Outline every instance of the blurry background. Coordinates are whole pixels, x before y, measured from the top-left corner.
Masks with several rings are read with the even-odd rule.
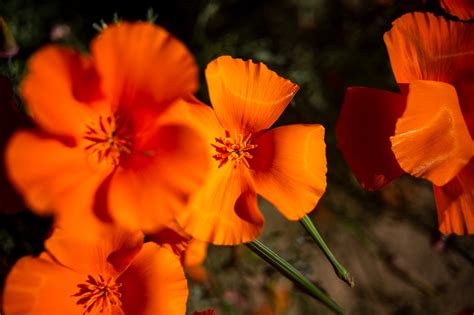
[[[208,102],[203,70],[206,64],[215,57],[225,54],[264,62],[279,74],[299,84],[302,88],[276,124],[305,123],[319,123],[325,125],[328,160],[328,190],[311,216],[334,253],[355,277],[356,287],[352,289],[338,279],[321,252],[307,236],[299,223],[286,222],[269,204],[262,200],[261,205],[267,221],[261,240],[281,254],[326,291],[350,314],[472,314],[474,307],[474,236],[442,238],[437,231],[436,210],[430,184],[407,176],[400,178],[379,192],[365,192],[352,175],[336,146],[334,128],[345,90],[349,86],[367,86],[396,90],[382,36],[396,17],[411,11],[428,11],[443,14],[437,1],[345,0],[289,0],[267,1],[260,0],[192,1],[99,1],[70,1],[1,0],[0,13],[7,22],[20,47],[19,53],[9,61],[0,59],[0,71],[16,81],[21,77],[27,57],[45,43],[60,42],[86,50],[89,41],[97,33],[91,25],[100,21],[112,22],[114,13],[124,20],[146,19],[148,9],[152,7],[157,17],[156,22],[185,42],[195,56],[201,70],[201,86],[198,96]],[[215,307],[220,314],[331,314],[322,304],[302,294],[277,272],[244,247],[210,247],[207,261],[208,279],[203,282],[190,281],[189,312]],[[40,253],[51,222],[50,218],[39,218],[25,210],[19,214],[0,214],[0,285],[16,260],[23,255]]]

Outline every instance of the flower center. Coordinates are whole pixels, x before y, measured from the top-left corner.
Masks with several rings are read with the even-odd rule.
[[[76,304],[81,305],[86,309],[82,315],[103,313],[105,311],[111,310],[114,305],[119,306],[121,305],[119,288],[122,284],[116,284],[114,278],[110,277],[106,280],[100,275],[94,277],[89,275],[86,281],[86,283],[78,284],[79,291],[72,296],[79,298]]]
[[[98,121],[87,125],[87,129],[83,137],[86,141],[85,151],[88,152],[91,157],[99,163],[103,161],[112,165],[118,165],[120,161],[120,158],[123,153],[131,154],[132,140],[129,125],[117,115],[113,117],[109,116],[106,117],[100,116]]]
[[[235,130],[234,137],[231,137],[229,132],[226,131],[226,137],[215,137],[215,143],[211,144],[215,149],[217,153],[212,157],[219,162],[219,168],[225,164],[229,161],[234,163],[235,168],[241,161],[245,166],[250,167],[247,159],[251,159],[254,157],[248,152],[258,146],[255,144],[251,144],[250,137],[251,139],[251,133],[244,138],[242,134],[238,134]]]

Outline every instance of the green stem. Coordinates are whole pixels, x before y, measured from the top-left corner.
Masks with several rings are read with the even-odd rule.
[[[344,281],[353,288],[354,285],[354,280],[351,274],[347,271],[345,267],[340,264],[332,253],[315,226],[309,217],[306,215],[299,221],[302,225],[311,236],[328,259],[331,263],[338,277]]]
[[[343,310],[329,297],[305,277],[294,267],[257,239],[256,241],[244,244],[250,249],[268,263],[301,288],[304,292],[323,303],[337,314],[344,314]]]

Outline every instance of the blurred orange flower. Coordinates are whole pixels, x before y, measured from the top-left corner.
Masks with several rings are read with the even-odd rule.
[[[427,13],[411,13],[403,16],[395,21],[391,30],[383,36],[389,53],[393,72],[403,94],[368,88],[351,88],[347,91],[336,129],[338,145],[361,184],[368,189],[378,189],[405,172],[417,177],[425,178],[433,183],[438,210],[440,232],[461,234],[474,232],[474,159],[474,143],[472,138],[474,134],[474,83],[473,78],[474,24],[448,21]]]
[[[459,18],[462,20],[469,20],[474,18],[474,1],[472,0],[440,0],[440,3],[443,8],[450,14]]]
[[[197,70],[194,60],[184,45],[160,27],[145,22],[135,23],[122,22],[108,27],[94,39],[91,45],[91,56],[82,55],[72,49],[50,45],[40,50],[30,60],[28,73],[21,85],[20,91],[31,115],[37,124],[39,129],[18,131],[11,139],[6,155],[9,176],[30,207],[38,213],[54,212],[60,224],[78,228],[86,235],[83,229],[92,225],[84,223],[86,212],[93,208],[100,218],[108,220],[112,218],[125,226],[149,231],[159,228],[171,220],[176,210],[184,207],[190,193],[198,187],[204,178],[208,161],[202,140],[191,128],[182,124],[160,124],[159,118],[163,111],[170,108],[177,99],[195,91],[198,85]]]
[[[206,182],[192,197],[187,211],[182,211],[177,217],[178,224],[194,238],[216,244],[229,245],[252,241],[260,234],[264,223],[264,219],[257,206],[257,193],[272,202],[285,217],[291,220],[297,220],[313,210],[326,189],[326,162],[324,136],[324,128],[320,125],[293,125],[280,127],[268,130],[279,117],[299,88],[296,84],[279,76],[264,65],[224,56],[209,63],[205,71],[212,108],[196,101],[192,104],[181,102],[179,111],[169,112],[168,121],[188,121],[201,131],[203,136],[207,140],[208,158],[213,164]]]
[[[188,294],[187,283],[178,257],[168,249],[152,243],[143,244],[143,234],[128,232],[110,227],[100,240],[93,242],[84,239],[76,234],[72,234],[64,230],[56,229],[51,238],[45,242],[46,251],[38,257],[27,256],[20,259],[15,265],[7,277],[4,291],[3,308],[6,315],[48,314],[53,315],[123,314],[143,315],[170,314],[184,314],[186,310],[186,302]]]

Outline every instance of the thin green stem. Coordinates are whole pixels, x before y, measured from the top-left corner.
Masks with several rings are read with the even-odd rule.
[[[300,222],[307,232],[308,232],[331,263],[338,277],[344,281],[353,288],[354,285],[354,280],[352,276],[343,265],[341,265],[332,253],[315,226],[309,217],[306,214],[300,221]]]
[[[329,297],[299,272],[298,270],[261,242],[256,240],[245,244],[246,246],[264,260],[271,265],[299,287],[306,293],[312,297],[320,301],[337,314],[344,314],[343,310]]]

